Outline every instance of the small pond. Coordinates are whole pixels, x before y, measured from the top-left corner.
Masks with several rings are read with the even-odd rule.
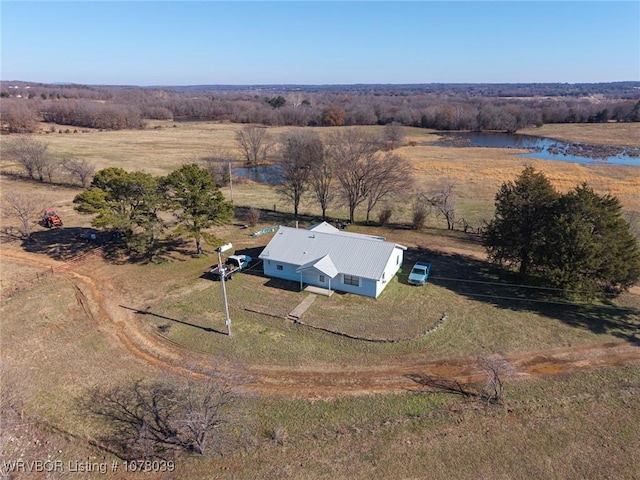
[[[510,148],[533,150],[529,153],[521,154],[520,157],[564,161],[587,164],[600,163],[622,165],[640,166],[640,148],[602,145],[573,142],[564,142],[552,139],[518,134],[492,133],[481,132],[458,132],[444,134],[445,139],[437,145],[456,147],[473,146],[479,147]]]
[[[552,139],[519,134],[492,133],[482,132],[437,132],[443,139],[435,145],[455,148],[460,147],[482,147],[523,149],[531,152],[518,155],[522,157],[564,161],[586,164],[603,164],[640,166],[640,148],[602,145],[573,142],[564,142]],[[233,169],[233,174],[256,182],[273,185],[278,185],[281,181],[279,165],[262,165],[255,167],[237,167]],[[428,142],[424,145],[434,145]]]
[[[277,185],[281,182],[280,171],[280,165],[262,165],[255,167],[239,167],[232,170],[233,174],[237,176],[246,178],[255,182],[273,185]]]

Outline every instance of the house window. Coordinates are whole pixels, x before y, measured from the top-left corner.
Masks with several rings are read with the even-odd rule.
[[[385,280],[385,272],[383,272],[382,276],[382,280]]]
[[[398,255],[397,254],[396,261],[396,265],[399,265],[400,256]]]
[[[319,275],[319,282],[321,283],[325,283],[325,275]]]
[[[357,276],[344,274],[343,277],[343,282],[345,285],[360,286],[360,278]]]
[[[279,271],[282,271],[283,269],[283,265],[276,265],[276,269]]]

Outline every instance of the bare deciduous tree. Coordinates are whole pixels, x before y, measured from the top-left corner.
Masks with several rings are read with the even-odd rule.
[[[329,155],[324,155],[321,160],[312,164],[309,179],[311,194],[321,207],[322,213],[322,219],[326,221],[326,212],[331,203],[333,202],[336,196],[334,185],[335,163],[333,158]]]
[[[65,158],[62,163],[63,168],[72,175],[72,177],[78,180],[83,188],[86,188],[89,184],[96,170],[95,166],[85,159],[80,160],[71,158]]]
[[[54,161],[47,151],[49,144],[39,141],[30,135],[20,135],[7,141],[3,152],[6,157],[15,161],[23,167],[29,178],[35,179],[37,175],[39,181],[44,181],[45,174],[47,173],[47,165]]]
[[[318,202],[322,211],[322,220],[327,220],[327,210],[335,198],[336,194],[333,184],[333,179],[335,166],[331,157],[325,155],[321,162],[311,165],[311,171],[309,177],[309,182],[313,198]]]
[[[380,226],[384,226],[388,223],[390,219],[393,214],[393,208],[389,205],[384,205],[380,211],[379,214],[379,224]]]
[[[412,205],[412,226],[415,230],[419,230],[423,228],[430,212],[430,205],[426,203],[424,195],[419,194],[414,197]]]
[[[350,128],[336,133],[330,138],[329,153],[335,162],[336,174],[341,187],[340,193],[349,210],[349,219],[353,224],[355,208],[367,199],[371,185],[370,181],[374,171],[376,153],[379,149],[379,144],[374,137],[360,130]]]
[[[455,204],[454,193],[455,181],[449,179],[444,181],[443,185],[440,191],[431,196],[427,197],[428,202],[435,208],[439,215],[442,215],[445,219],[447,223],[447,230],[453,230],[455,225]]]
[[[245,221],[246,221],[248,226],[253,227],[258,223],[260,216],[260,211],[258,208],[252,207],[248,209],[248,210],[245,217]]]
[[[309,178],[314,164],[320,164],[324,157],[324,146],[318,135],[312,132],[299,129],[292,131],[281,139],[280,171],[281,181],[280,191],[282,195],[292,201],[294,208],[294,218],[298,219],[298,209],[303,196],[309,186]]]
[[[505,359],[497,355],[490,356],[478,356],[476,363],[477,369],[486,376],[486,387],[487,391],[486,396],[487,401],[493,403],[502,403],[504,396],[504,391],[505,385],[514,374],[516,369]]]
[[[229,185],[231,178],[231,170],[232,166],[238,159],[234,153],[225,149],[220,149],[214,154],[210,156],[202,158],[201,162],[204,168],[206,168],[214,179],[218,187]]]
[[[60,162],[56,159],[50,156],[44,165],[42,174],[46,179],[49,183],[52,183],[59,172],[62,166]]]
[[[105,422],[110,434],[102,440],[124,458],[135,459],[171,456],[183,451],[205,455],[215,453],[221,454],[235,446],[239,440],[238,432],[246,433],[247,426],[243,420],[243,412],[238,406],[237,386],[233,377],[217,375],[206,380],[183,379],[179,381],[157,382],[146,382],[139,380],[126,387],[94,388],[86,398],[80,400],[79,407],[83,412],[88,411]]]
[[[405,136],[404,127],[400,123],[396,122],[392,122],[392,123],[385,125],[382,140],[385,148],[389,150],[393,150],[401,145],[403,140]]]
[[[377,155],[371,158],[372,163],[369,169],[369,175],[367,180],[366,215],[366,222],[369,223],[371,213],[380,200],[396,193],[404,193],[412,186],[413,180],[413,170],[411,165],[405,158],[388,153],[382,156]]]
[[[38,125],[35,119],[37,115],[35,111],[31,106],[31,102],[26,103],[20,100],[18,101],[9,101],[3,100],[0,106],[0,113],[2,117],[2,123],[5,123],[8,133],[31,133],[35,131]]]
[[[266,161],[269,152],[273,146],[273,141],[268,133],[266,128],[254,126],[247,126],[236,132],[235,138],[238,149],[248,165],[256,166]]]
[[[322,114],[322,125],[327,126],[341,126],[345,124],[346,113],[344,109],[340,107],[334,106],[323,109]]]
[[[28,239],[32,233],[33,227],[37,222],[37,218],[42,215],[45,207],[45,201],[42,196],[19,191],[9,191],[3,193],[2,200],[5,212],[9,215],[19,220],[19,225],[18,230],[24,239]]]

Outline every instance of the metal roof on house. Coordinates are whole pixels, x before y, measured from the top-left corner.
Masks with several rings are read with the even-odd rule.
[[[406,247],[367,235],[351,233],[347,235],[311,230],[280,227],[263,251],[259,256],[260,259],[275,261],[301,266],[312,265],[327,255],[340,273],[376,280],[380,279],[387,263],[396,248],[405,250]]]
[[[339,229],[324,221],[316,225],[309,227],[308,230],[316,232],[331,233],[337,235],[347,236],[362,237],[366,237],[377,240],[386,240],[385,237],[363,234],[350,232]]]
[[[320,223],[312,226],[308,228],[308,230],[320,232],[325,233],[339,233],[340,231],[339,229],[333,226],[327,222],[325,221],[324,221]]]
[[[337,268],[331,259],[330,255],[326,255],[319,259],[315,259],[308,263],[297,268],[296,271],[301,272],[313,268],[330,277],[331,278],[335,278],[339,272]]]

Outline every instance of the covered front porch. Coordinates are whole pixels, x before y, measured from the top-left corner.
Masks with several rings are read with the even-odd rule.
[[[322,257],[309,262],[297,268],[296,272],[300,274],[300,289],[322,295],[329,296],[333,294],[331,287],[331,282],[338,274],[338,270],[328,254]],[[311,282],[308,274],[314,272],[319,276],[317,282]],[[305,288],[303,276],[305,272],[307,275],[307,285]]]
[[[319,287],[312,285],[306,285],[308,286],[304,287],[304,291],[321,295],[329,297],[333,295],[334,291],[330,289]]]

